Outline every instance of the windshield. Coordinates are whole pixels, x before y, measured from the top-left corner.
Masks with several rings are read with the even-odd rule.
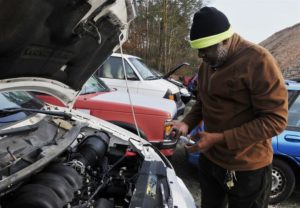
[[[19,92],[6,92],[0,93],[0,110],[10,109],[15,108],[25,108],[36,109],[40,109],[43,107],[43,103],[32,95],[32,94],[25,92],[17,91]],[[17,113],[9,114],[0,114],[0,126],[13,122],[18,121],[27,117],[32,114],[34,114],[31,112],[15,112]]]
[[[133,58],[129,58],[130,61],[135,67],[139,72],[140,76],[141,75],[144,80],[149,80],[158,79],[158,77],[147,67],[145,63],[143,63],[141,59]]]
[[[163,77],[163,74],[160,72],[156,70],[152,69],[151,68],[152,73],[156,75],[156,76],[160,78]]]
[[[300,125],[300,95],[299,97],[300,91],[294,90],[291,91],[289,91],[289,107],[288,122],[288,126],[297,127],[299,127]]]
[[[80,93],[82,95],[86,94],[90,94],[100,92],[109,92],[110,90],[106,84],[101,80],[98,78],[94,76],[90,77],[83,87]]]

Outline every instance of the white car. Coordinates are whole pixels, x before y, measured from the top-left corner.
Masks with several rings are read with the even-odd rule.
[[[35,1],[6,1],[0,3],[0,7],[4,12],[0,13],[0,20],[7,20],[7,24],[2,23],[1,31],[0,74],[0,208],[65,208],[118,207],[173,207],[196,207],[192,196],[165,157],[147,141],[124,129],[103,120],[71,108],[84,83],[104,61],[126,40],[129,23],[135,15],[131,0],[67,1],[41,0]],[[25,91],[36,91],[53,95],[70,108],[47,105]]]
[[[174,100],[177,106],[178,112],[177,111],[178,116],[182,115],[184,111],[185,106],[181,99],[179,87],[172,83],[158,76],[145,65],[141,58],[134,56],[126,54],[122,55],[118,53],[113,53],[109,58],[98,70],[96,73],[109,87],[119,89],[117,90],[127,91],[127,87],[123,67],[123,63],[122,59],[124,58],[124,64],[126,72],[127,78],[127,82],[130,92],[146,95],[156,96]]]

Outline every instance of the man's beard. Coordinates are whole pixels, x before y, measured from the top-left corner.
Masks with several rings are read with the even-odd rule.
[[[222,46],[218,46],[216,53],[217,51],[217,57],[215,61],[210,63],[211,67],[213,68],[217,68],[219,67],[226,61],[228,53],[228,48]]]

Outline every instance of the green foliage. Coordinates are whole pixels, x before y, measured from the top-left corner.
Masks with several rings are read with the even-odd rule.
[[[203,6],[203,0],[137,0],[137,18],[132,23],[130,30],[129,39],[124,46],[123,50],[127,53],[141,57],[151,67],[165,73],[170,70],[174,66],[183,62],[187,62],[190,63],[193,70],[199,66],[199,59],[197,56],[197,52],[191,49],[189,43],[189,30],[192,20],[193,14]]]

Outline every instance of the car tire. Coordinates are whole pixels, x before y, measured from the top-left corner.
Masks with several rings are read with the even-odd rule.
[[[295,175],[291,167],[284,161],[280,159],[274,158],[273,162],[272,175],[272,185],[270,197],[269,202],[271,204],[275,204],[285,200],[289,198],[293,191],[295,186]]]

